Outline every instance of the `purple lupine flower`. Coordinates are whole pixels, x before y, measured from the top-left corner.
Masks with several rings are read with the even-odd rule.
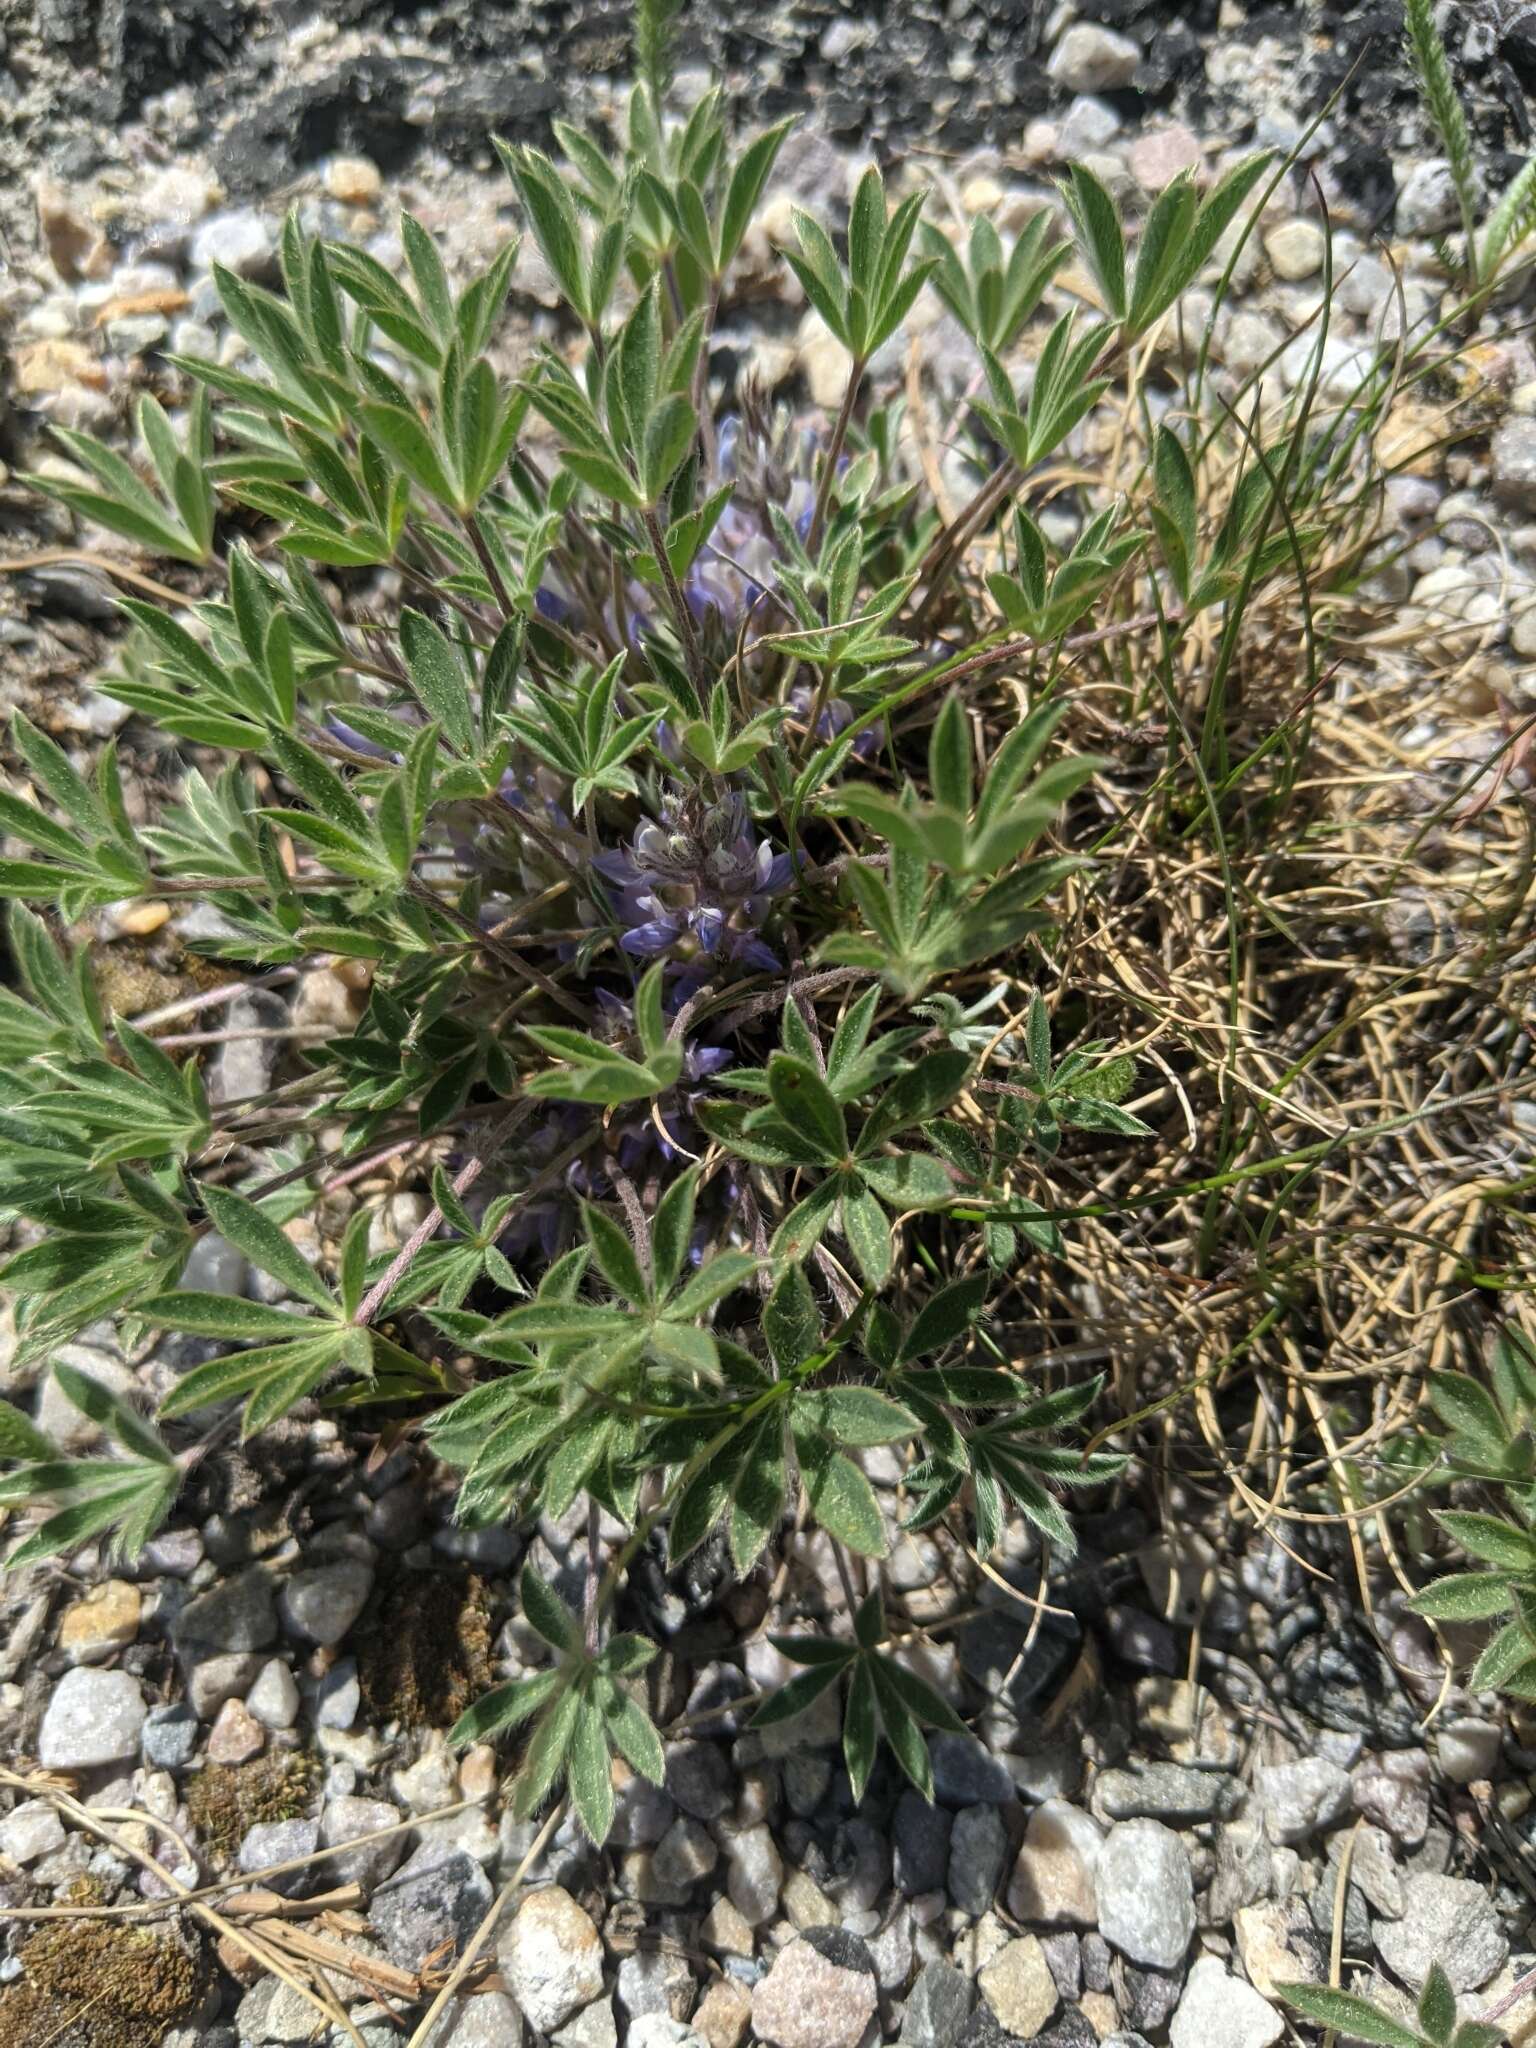
[[[534,597],[535,609],[539,616],[554,625],[574,630],[581,624],[581,610],[558,572],[546,567]],[[628,645],[637,652],[641,649],[644,637],[651,629],[655,594],[636,578],[626,583],[624,631]],[[609,635],[617,639],[619,623],[613,600],[609,596],[601,605],[602,616]]]
[[[563,787],[561,780],[554,772],[541,764],[524,762],[503,770],[497,792],[502,800],[519,813],[530,814],[559,832],[572,830],[572,822],[562,803]]]
[[[815,738],[824,742],[832,740],[854,720],[856,712],[844,699],[834,697],[827,700],[817,721]],[[854,757],[863,760],[871,760],[879,749],[879,732],[875,726],[869,726],[853,740],[851,751]],[[787,702],[803,721],[809,716],[815,697],[814,689],[804,684],[797,684],[791,691]]]
[[[775,970],[781,963],[759,934],[772,900],[791,880],[791,861],[755,835],[745,800],[739,793],[712,804],[691,793],[662,797],[663,821],[644,821],[626,849],[597,855],[592,865],[613,886],[615,910],[624,928],[620,945],[635,958],[650,959],[672,954],[690,963],[725,959],[752,969]]]
[[[808,533],[816,498],[812,480],[821,437],[813,432],[795,429],[785,414],[771,415],[762,393],[750,385],[743,392],[741,414],[727,416],[720,424],[714,468],[706,487],[711,490],[728,481],[735,487],[711,535],[691,565],[684,586],[687,602],[702,623],[714,616],[733,639],[745,622],[750,640],[771,628],[763,600],[776,581],[782,548],[769,515],[770,504],[780,507],[802,538]]]
[[[404,757],[398,752],[392,751],[370,739],[334,713],[323,721],[322,730],[355,753],[374,759],[398,764]]]

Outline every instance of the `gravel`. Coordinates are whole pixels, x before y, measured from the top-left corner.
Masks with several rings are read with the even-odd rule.
[[[37,1748],[38,1762],[47,1770],[75,1771],[125,1761],[137,1755],[147,1711],[140,1682],[128,1672],[81,1667],[67,1671],[54,1688],[42,1721]]]
[[[1192,1966],[1169,2030],[1170,2048],[1271,2048],[1286,2029],[1282,2013],[1249,1984],[1229,1972],[1216,1957],[1205,1956]]]
[[[749,1927],[759,1927],[769,1920],[777,1909],[784,1879],[784,1863],[768,1826],[759,1824],[726,1837],[728,1898]]]
[[[1017,1794],[1008,1767],[972,1737],[942,1732],[929,1735],[928,1741],[935,1800],[948,1807],[960,1808],[982,1803],[1012,1806]]]
[[[1010,1846],[1009,1835],[999,1806],[978,1805],[962,1809],[954,1819],[946,1884],[951,1901],[961,1911],[977,1918],[989,1909],[1005,1874]]]
[[[603,1988],[603,1958],[601,1941],[590,1917],[561,1886],[548,1886],[529,1895],[499,1941],[498,1958],[515,2002],[534,2029],[548,2034],[601,1995]]]
[[[451,1957],[478,1928],[494,1896],[480,1863],[462,1850],[447,1850],[429,1841],[416,1850],[404,1865],[373,1894],[368,1917],[391,1959],[403,1968],[417,1971],[428,1956],[442,1952]]]
[[[989,2008],[1007,2031],[1029,2040],[1040,2034],[1059,2003],[1057,1988],[1039,1939],[1031,1934],[1010,1942],[978,1973],[978,1986]]]
[[[952,2048],[976,2003],[977,1993],[972,1979],[950,1962],[936,1960],[923,1965],[908,1993],[900,2037],[902,2048]]]
[[[0,1855],[20,1865],[31,1863],[59,1848],[65,1841],[64,1829],[53,1807],[46,1800],[34,1799],[17,1804],[0,1824]]]
[[[1059,1925],[1096,1926],[1099,1922],[1100,1908],[1096,1879],[1105,1833],[1090,1814],[1062,1799],[1046,1800],[1030,1817],[1008,1890],[1008,1909],[1020,1921]]]
[[[857,2048],[877,2005],[877,1988],[872,1961],[862,1940],[839,1929],[819,1929],[798,1937],[782,1950],[753,1992],[751,2015],[753,2031],[774,2048]]]
[[[284,1586],[279,1597],[279,1609],[285,1631],[302,1641],[326,1646],[340,1643],[363,1609],[373,1585],[373,1569],[357,1560],[344,1559],[295,1572]]]
[[[1486,1887],[1468,1879],[1422,1872],[1408,1878],[1404,1887],[1404,1910],[1401,1919],[1376,1919],[1372,1930],[1378,1954],[1395,1975],[1416,1992],[1421,1989],[1434,1962],[1439,1961],[1457,1992],[1473,1991],[1493,1977],[1507,1958],[1510,1946]]]
[[[1090,22],[1073,23],[1057,41],[1047,68],[1049,76],[1060,85],[1075,93],[1100,93],[1129,85],[1142,58],[1139,46],[1128,37]]]
[[[1167,1970],[1181,1962],[1196,1926],[1190,1857],[1180,1837],[1156,1821],[1141,1819],[1119,1823],[1109,1831],[1098,1857],[1095,1875],[1098,1929],[1107,1941],[1133,1962]]]
[[[395,1868],[406,1848],[407,1836],[403,1831],[376,1842],[366,1842],[352,1849],[345,1846],[356,1839],[396,1825],[402,1817],[398,1808],[386,1801],[353,1795],[341,1795],[328,1800],[321,1821],[320,1838],[325,1847],[341,1851],[327,1860],[324,1867],[336,1884],[357,1883],[371,1890]]]
[[[300,1704],[299,1690],[291,1669],[282,1659],[274,1658],[264,1665],[246,1698],[246,1706],[254,1718],[270,1731],[291,1728],[298,1717]]]
[[[1242,1791],[1236,1781],[1225,1773],[1191,1768],[1173,1763],[1152,1763],[1130,1770],[1114,1770],[1103,1773],[1096,1784],[1096,1803],[1112,1821],[1148,1817],[1179,1826],[1230,1816],[1242,1802]]]
[[[893,1870],[897,1888],[910,1896],[931,1893],[943,1887],[947,1875],[954,1818],[946,1809],[928,1803],[916,1791],[905,1790],[897,1801],[893,1823]]]
[[[1257,1791],[1271,1839],[1283,1845],[1303,1842],[1320,1828],[1334,1827],[1350,1809],[1351,1793],[1350,1777],[1339,1765],[1317,1755],[1290,1763],[1261,1767],[1257,1774]]]

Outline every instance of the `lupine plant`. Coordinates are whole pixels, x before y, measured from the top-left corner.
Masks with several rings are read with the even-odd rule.
[[[1112,1152],[1143,1139],[1132,1060],[1089,1038],[1052,1050],[1062,892],[1092,886],[1101,756],[1075,749],[1063,648],[1132,577],[1173,615],[1216,604],[1300,543],[1271,537],[1273,461],[1256,462],[1210,548],[1176,423],[1160,427],[1153,526],[1110,503],[1058,547],[1030,486],[1232,233],[1265,166],[1246,162],[1202,195],[1182,176],[1153,205],[1132,248],[1110,196],[1088,171],[1011,247],[985,221],[957,246],[868,170],[842,223],[795,211],[783,261],[849,359],[845,394],[831,421],[779,413],[748,381],[722,386],[712,338],[787,128],[734,145],[713,94],[672,122],[653,20],[621,151],[561,126],[562,165],[529,146],[502,150],[525,223],[563,297],[563,330],[513,377],[491,363],[517,250],[456,292],[431,237],[406,216],[401,270],[286,224],[279,291],[218,271],[219,297],[250,361],[178,360],[195,394],[181,432],[145,398],[136,460],[62,432],[79,480],[38,481],[70,510],[178,567],[186,602],[122,600],[129,631],[107,688],[180,757],[178,798],[134,824],[112,745],[88,775],[22,716],[14,734],[30,793],[0,796],[16,987],[0,995],[0,1199],[27,1239],[5,1268],[24,1359],[41,1362],[97,1318],[205,1341],[150,1423],[63,1367],[58,1383],[125,1453],[64,1458],[14,1407],[0,1407],[1,1503],[48,1503],[12,1562],[85,1542],[142,1545],[211,1441],[317,1401],[413,1431],[459,1480],[458,1514],[472,1528],[592,1504],[629,1533],[593,1553],[580,1616],[528,1571],[523,1609],[555,1661],[470,1710],[462,1739],[532,1723],[517,1798],[528,1812],[562,1781],[595,1839],[609,1826],[611,1754],[654,1777],[661,1750],[636,1688],[652,1646],[614,1628],[631,1562],[655,1539],[674,1565],[705,1542],[750,1574],[799,1511],[831,1543],[850,1594],[845,1636],[782,1644],[805,1671],[760,1709],[782,1719],[824,1692],[843,1698],[849,1778],[862,1791],[882,1732],[902,1771],[930,1789],[922,1727],[954,1725],[954,1710],[908,1669],[878,1579],[895,1528],[865,1454],[904,1459],[901,1512],[916,1529],[955,1522],[985,1555],[1021,1515],[1059,1555],[1074,1546],[1061,1489],[1111,1480],[1123,1459],[1063,1442],[1100,1390],[1034,1373],[1019,1341],[1034,1267],[1067,1253],[1049,1183],[1064,1142]],[[267,1094],[211,1104],[198,1052],[104,1008],[81,926],[126,898],[204,911],[187,943],[242,992],[339,962],[362,993],[352,1029],[295,1043]],[[930,289],[974,348],[973,502],[941,521],[872,365]],[[399,1251],[370,1251],[367,1208],[314,1265],[283,1228],[339,1176],[406,1154],[432,1207]],[[193,1246],[214,1231],[270,1281],[257,1301],[180,1284]],[[1075,239],[1084,305],[1041,312]],[[985,535],[986,580],[960,572]]]

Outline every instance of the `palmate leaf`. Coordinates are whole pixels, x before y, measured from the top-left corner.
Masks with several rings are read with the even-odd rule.
[[[512,1810],[523,1818],[534,1812],[564,1779],[579,1821],[591,1840],[600,1847],[611,1828],[615,1806],[611,1759],[615,1752],[654,1783],[663,1781],[665,1762],[660,1737],[632,1687],[655,1653],[655,1646],[634,1635],[616,1635],[595,1654],[585,1649],[581,1624],[532,1566],[525,1567],[520,1583],[524,1618],[557,1654],[554,1668],[496,1689],[463,1714],[449,1738],[457,1745],[488,1739],[539,1716],[513,1788]]]

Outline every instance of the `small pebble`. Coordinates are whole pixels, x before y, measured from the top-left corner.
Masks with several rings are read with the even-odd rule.
[[[378,167],[367,157],[338,156],[331,159],[326,168],[324,176],[325,189],[331,197],[345,204],[360,206],[372,205],[380,194],[382,182]]]

